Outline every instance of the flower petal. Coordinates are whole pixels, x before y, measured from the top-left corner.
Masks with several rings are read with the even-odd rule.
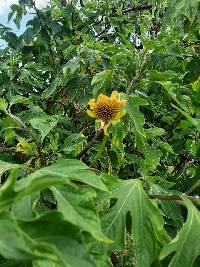
[[[91,110],[87,109],[87,111],[86,111],[89,116],[95,118],[96,116],[95,112],[94,112]]]
[[[111,124],[107,124],[103,127],[104,133],[105,135],[109,136],[108,129],[108,128],[110,125]]]
[[[120,118],[121,118],[126,115],[127,111],[124,109],[120,111]]]
[[[102,102],[107,101],[108,97],[105,95],[101,93],[98,97],[97,102],[101,102],[104,101]]]
[[[111,94],[111,97],[112,99],[115,98],[113,99],[117,98],[118,99],[119,98],[119,94],[118,91],[114,90]]]
[[[124,100],[120,100],[118,101],[120,108],[124,108],[123,107],[126,103],[128,101]]]
[[[120,122],[121,118],[126,114],[126,110],[121,110],[117,115],[117,116],[110,122],[114,125]]]
[[[95,107],[96,103],[95,99],[91,99],[88,103],[89,104],[91,109],[93,109]]]

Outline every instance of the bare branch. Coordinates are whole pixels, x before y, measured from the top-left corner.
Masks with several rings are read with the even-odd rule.
[[[86,145],[83,149],[76,157],[76,159],[80,159],[95,143],[96,145],[96,143],[98,139],[103,133],[103,129],[102,129],[98,131],[92,140],[92,141],[87,144]]]
[[[200,180],[198,180],[190,189],[185,192],[185,194],[189,194],[196,190],[199,186],[200,188]]]
[[[180,196],[178,195],[171,195],[157,194],[159,195],[155,194],[150,194],[148,195],[150,199],[153,199],[168,200],[181,201],[182,199],[180,194]],[[198,205],[200,205],[200,197],[198,196],[189,196],[185,194],[183,194],[181,195],[187,198],[195,204]]]
[[[16,150],[16,148],[14,147],[7,147],[3,146],[1,147],[0,148],[0,153],[5,152],[15,152]]]
[[[152,7],[152,5],[139,5],[141,6],[136,6],[125,9],[124,9],[122,13],[124,14],[134,11],[139,11],[150,10]]]

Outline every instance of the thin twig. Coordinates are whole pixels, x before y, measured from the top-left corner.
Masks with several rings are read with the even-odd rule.
[[[181,201],[182,200],[181,196],[177,195],[171,195],[157,194],[159,195],[155,194],[150,194],[148,195],[150,199],[153,199],[168,200]],[[185,197],[194,203],[198,205],[200,205],[200,197],[198,196],[189,196],[185,194],[183,194],[181,195]]]
[[[92,140],[92,141],[87,144],[86,145],[80,153],[74,158],[79,159],[95,144],[96,144],[96,142],[98,139],[103,133],[103,129],[102,129],[98,131]]]
[[[16,148],[14,147],[6,147],[2,146],[1,148],[0,146],[0,153],[3,152],[12,152],[16,151]]]
[[[133,87],[138,81],[143,72],[144,68],[144,65],[146,61],[146,58],[147,50],[145,49],[142,54],[141,57],[141,59],[138,70],[137,69],[136,74],[135,76],[131,81],[127,89],[127,94],[130,94]]]
[[[148,10],[152,8],[152,5],[139,5],[141,6],[136,6],[128,8],[123,10],[122,13],[124,14],[128,13],[132,11],[139,11]]]
[[[186,195],[188,195],[194,191],[199,187],[200,187],[200,180],[198,180],[192,187],[185,192]]]
[[[100,148],[96,156],[92,162],[92,164],[96,162],[97,162],[97,159],[98,161],[101,157],[106,145],[108,137],[107,135],[104,135],[102,143]]]
[[[82,7],[86,7],[85,6],[83,2],[83,0],[80,0],[80,4]]]

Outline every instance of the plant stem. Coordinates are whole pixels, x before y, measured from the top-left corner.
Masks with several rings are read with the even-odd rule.
[[[96,144],[97,140],[103,133],[103,129],[99,130],[101,131],[98,131],[92,140],[92,141],[87,144],[86,145],[79,154],[74,158],[79,159],[95,144]]]
[[[140,59],[138,70],[137,70],[135,75],[133,79],[131,81],[127,89],[126,93],[129,94],[131,93],[133,86],[137,83],[140,78],[140,77],[142,74],[144,69],[144,65],[146,61],[146,55],[148,50],[146,49],[145,48],[141,56],[141,61]]]
[[[104,135],[102,143],[100,148],[93,162],[92,163],[92,164],[96,162],[97,162],[97,160],[101,157],[106,145],[108,137],[107,135]]]
[[[199,187],[200,187],[200,180],[198,180],[192,187],[185,192],[185,194],[190,194],[191,193]]]

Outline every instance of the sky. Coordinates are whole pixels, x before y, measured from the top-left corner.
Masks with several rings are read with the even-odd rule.
[[[2,24],[5,26],[7,26],[13,29],[16,34],[24,33],[22,32],[25,30],[26,24],[26,22],[34,15],[28,14],[24,17],[23,17],[22,21],[21,25],[22,24],[20,29],[17,29],[17,28],[13,22],[8,22],[8,14],[10,11],[10,6],[13,4],[18,4],[18,0],[0,0],[0,24]],[[38,9],[40,9],[46,6],[46,4],[51,0],[35,0],[35,4]],[[5,44],[0,38],[0,48],[5,45]]]

